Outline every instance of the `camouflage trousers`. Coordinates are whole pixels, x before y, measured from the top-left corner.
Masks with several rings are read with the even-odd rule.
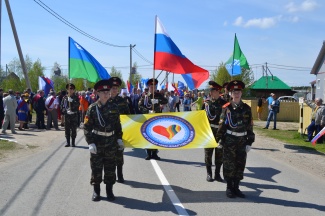
[[[116,155],[115,159],[116,157],[116,165],[118,166],[122,166],[124,163],[124,159],[123,155],[124,153],[124,149],[122,150],[117,150]]]
[[[241,180],[243,179],[243,175],[246,164],[247,153],[246,152],[246,146],[247,138],[246,136],[240,137],[233,136],[227,134],[223,147],[223,173],[225,180],[235,179],[236,180]]]
[[[101,137],[95,142],[97,150],[97,154],[90,154],[90,164],[92,172],[91,177],[90,184],[92,185],[101,183],[103,179],[105,184],[115,184],[116,178],[115,170],[116,168],[116,158],[115,158],[118,146],[117,147],[116,138],[113,136],[109,137],[99,136],[97,137]],[[104,170],[104,179],[103,177],[103,169]]]
[[[215,148],[206,148],[204,149],[205,153],[205,162],[206,166],[212,166],[212,158],[214,150],[215,152],[215,159],[214,157],[215,162],[215,166],[219,166],[220,167],[222,165],[223,161],[223,149]]]
[[[220,167],[222,165],[223,161],[223,149],[215,148],[205,148],[205,162],[206,166],[212,166],[212,161],[213,151],[215,151],[215,165]],[[211,127],[212,131],[214,135],[217,133],[218,129],[213,127]]]
[[[72,115],[66,114],[65,117],[65,136],[66,138],[70,138],[70,135],[72,138],[76,138],[77,134],[78,120],[78,115],[76,114],[70,114]]]

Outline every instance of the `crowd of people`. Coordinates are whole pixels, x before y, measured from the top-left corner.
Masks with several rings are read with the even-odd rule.
[[[96,83],[93,90],[77,92],[73,83],[67,83],[66,89],[56,93],[52,89],[46,97],[43,90],[38,90],[35,95],[28,89],[21,94],[15,93],[11,90],[4,94],[1,88],[0,93],[3,110],[2,121],[2,133],[6,133],[6,129],[10,127],[12,133],[16,133],[14,124],[19,121],[18,130],[26,130],[32,121],[32,112],[36,112],[36,119],[35,124],[38,129],[54,130],[60,130],[59,125],[65,127],[66,147],[74,146],[78,127],[83,128],[86,141],[89,146],[91,174],[90,183],[94,189],[92,196],[93,201],[100,201],[100,183],[105,182],[107,198],[110,202],[116,199],[113,193],[113,186],[116,181],[123,183],[124,145],[122,138],[123,133],[120,118],[120,114],[141,114],[201,110],[205,110],[211,129],[216,140],[220,144],[215,148],[204,148],[204,158],[206,166],[208,182],[216,181],[223,182],[220,172],[223,165],[223,176],[227,183],[226,194],[228,198],[241,197],[246,197],[239,189],[239,184],[243,177],[247,155],[255,138],[252,128],[252,117],[251,108],[241,100],[242,90],[246,87],[243,82],[236,80],[220,85],[213,81],[209,82],[210,87],[206,96],[205,92],[186,92],[183,98],[177,91],[156,90],[158,80],[153,78],[147,81],[147,88],[142,92],[137,88],[129,95],[124,91],[119,94],[122,81],[117,77],[112,77],[107,80],[101,80]],[[160,160],[157,149],[146,149],[146,160]],[[212,165],[213,152],[215,156],[215,176],[212,175]],[[45,125],[45,115],[48,117]]]

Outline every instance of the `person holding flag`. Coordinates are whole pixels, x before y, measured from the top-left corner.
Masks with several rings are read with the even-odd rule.
[[[222,110],[222,106],[227,103],[220,96],[220,92],[222,88],[222,86],[221,86],[214,81],[209,81],[210,89],[210,95],[211,95],[210,99],[205,101],[203,107],[203,108],[206,112],[210,125],[212,131],[214,135],[217,133],[219,126],[220,117]],[[219,182],[223,182],[223,180],[220,175],[220,171],[223,161],[223,151],[222,146],[219,142],[219,145],[215,148],[205,148],[205,161],[207,172],[207,176],[206,180],[209,182],[214,182],[212,181],[215,180]],[[212,156],[214,151],[215,153],[215,175],[214,179],[212,177]]]
[[[139,101],[139,109],[143,114],[154,113],[161,113],[162,107],[162,105],[168,104],[168,100],[164,96],[159,93],[155,92],[157,84],[158,84],[158,80],[154,78],[147,80],[147,86],[149,87],[149,91],[148,94],[144,94]],[[158,150],[156,149],[146,149],[147,155],[145,159],[148,160],[152,159],[159,160],[161,159],[159,158],[157,154]]]
[[[79,98],[75,93],[75,85],[71,83],[66,84],[66,86],[68,94],[64,96],[60,104],[63,115],[64,113],[65,125],[65,135],[67,143],[64,147],[70,147],[70,136],[72,143],[72,147],[75,147],[75,139],[77,135],[78,119],[78,115],[80,103]]]

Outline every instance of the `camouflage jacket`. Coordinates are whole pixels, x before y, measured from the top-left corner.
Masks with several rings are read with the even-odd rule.
[[[234,132],[247,132],[247,145],[251,145],[255,140],[255,135],[253,131],[253,124],[251,108],[249,105],[240,101],[239,105],[237,105],[232,101],[224,105],[223,108],[222,113],[220,117],[219,128],[216,137],[217,142],[221,139],[222,139],[229,134],[226,133],[227,130]]]
[[[220,97],[216,100],[206,100],[203,105],[202,109],[204,109],[205,110],[210,124],[213,124],[218,125],[220,120],[220,116],[222,112],[222,107],[225,103],[226,105],[226,101],[225,101]]]
[[[112,98],[112,102],[118,105],[118,109],[120,114],[126,114],[126,115],[130,114],[130,112],[127,100],[125,99],[127,98],[123,98],[119,96],[115,96],[117,97]]]
[[[86,113],[84,121],[84,133],[86,140],[88,144],[97,142],[95,141],[101,137],[91,132],[94,130],[102,132],[110,132],[114,131],[114,134],[117,139],[122,139],[122,129],[120,121],[120,116],[117,104],[115,104],[110,98],[104,106],[98,101],[90,105]]]
[[[80,103],[79,98],[76,94],[74,94],[70,96],[73,100],[74,101],[70,102],[68,100],[68,95],[64,96],[62,99],[60,106],[61,111],[64,115],[65,113],[66,115],[67,109],[71,108],[69,109],[73,112],[78,112],[79,110]]]
[[[142,96],[140,100],[139,101],[138,106],[139,104],[139,110],[144,114],[150,113],[149,112],[149,110],[152,110],[152,104],[151,99],[159,99],[158,100],[158,104],[154,104],[154,109],[155,113],[161,113],[161,110],[160,105],[163,105],[168,103],[168,101],[164,96],[159,93],[155,93],[153,98],[153,95],[149,93],[148,95]]]

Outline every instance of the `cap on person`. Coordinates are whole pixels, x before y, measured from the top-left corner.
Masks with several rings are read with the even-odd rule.
[[[208,83],[210,86],[210,91],[215,90],[220,91],[222,88],[222,86],[221,86],[217,83],[214,81],[209,81],[209,83]]]
[[[234,80],[230,82],[229,82],[227,86],[227,90],[230,91],[243,90],[245,88],[245,84],[242,81],[238,80]]]
[[[272,93],[269,95],[273,96],[276,94]]]
[[[110,86],[116,86],[120,87],[122,83],[121,79],[118,77],[112,77],[108,79],[108,80],[110,84]]]
[[[66,85],[66,89],[70,89],[68,88],[72,89],[75,89],[75,85],[73,83],[69,83],[67,84]]]
[[[97,92],[102,91],[110,91],[111,88],[109,80],[105,79],[106,80],[101,80],[97,82],[94,86],[94,88]]]
[[[226,88],[229,82],[225,82],[222,86],[222,88]]]
[[[148,85],[146,86],[153,85],[157,85],[158,84],[158,80],[154,78],[150,79],[149,79],[146,84]]]

